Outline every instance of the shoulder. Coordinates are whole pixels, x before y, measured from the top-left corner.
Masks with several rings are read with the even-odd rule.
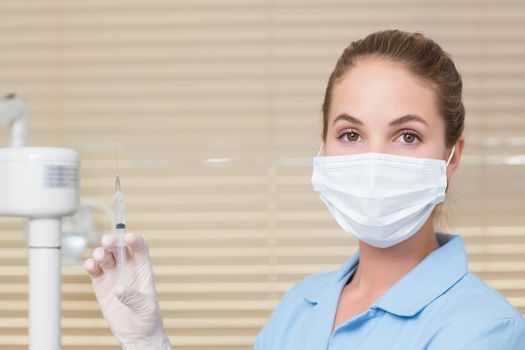
[[[294,285],[284,294],[275,310],[275,314],[279,313],[281,314],[286,313],[301,306],[305,301],[313,301],[319,294],[323,292],[328,285],[337,277],[338,271],[330,271],[312,274],[305,277]]]
[[[318,293],[322,291],[324,287],[331,283],[337,276],[339,271],[335,269],[334,271],[330,271],[312,274],[307,276],[301,280],[296,283],[285,295],[286,298],[283,298],[283,302],[286,299],[294,299],[297,297],[308,297]]]
[[[523,321],[523,317],[516,308],[509,303],[504,297],[477,277],[474,273],[468,272],[452,289],[450,293],[452,298],[458,303],[457,306],[464,311],[468,311],[473,317],[484,319],[506,318],[517,319]]]
[[[482,281],[475,275],[469,272],[440,298],[440,311],[446,313],[442,319],[447,322],[439,324],[433,344],[435,349],[440,349],[444,346],[450,349],[507,349],[512,350],[525,349],[525,321],[519,311],[514,307],[500,294]]]
[[[257,336],[255,343],[254,349],[257,350],[269,349],[278,332],[282,332],[291,319],[295,319],[299,317],[300,313],[305,311],[305,307],[308,303],[309,296],[313,296],[317,293],[322,292],[327,284],[336,277],[337,271],[322,272],[310,275],[297,282],[292,288],[287,291],[271,314],[266,323]]]

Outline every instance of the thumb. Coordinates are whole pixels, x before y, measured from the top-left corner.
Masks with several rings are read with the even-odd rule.
[[[118,286],[115,291],[115,295],[120,302],[129,308],[133,312],[144,316],[149,315],[154,312],[154,305],[153,301],[148,298],[145,294],[133,289],[127,288],[123,286]]]

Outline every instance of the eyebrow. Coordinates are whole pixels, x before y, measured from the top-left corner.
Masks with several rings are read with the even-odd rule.
[[[333,124],[334,124],[339,120],[345,120],[352,123],[360,125],[364,125],[362,121],[352,116],[345,113],[342,113],[335,118]]]
[[[408,114],[396,119],[389,123],[390,126],[394,126],[402,124],[413,121],[422,123],[428,127],[429,125],[423,118],[418,115],[412,114]]]
[[[402,124],[413,121],[422,123],[427,126],[429,126],[427,122],[423,118],[418,115],[414,114],[407,114],[396,119],[390,122],[388,126],[394,126]],[[345,113],[342,113],[335,118],[333,124],[340,120],[345,120],[352,123],[360,125],[365,125],[362,121],[357,118],[352,116]]]

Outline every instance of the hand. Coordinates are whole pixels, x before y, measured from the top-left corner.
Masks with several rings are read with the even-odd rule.
[[[172,349],[165,332],[156,294],[154,275],[149,257],[148,247],[144,238],[138,235],[127,233],[125,237],[127,259],[124,279],[126,286],[119,284],[119,270],[116,263],[117,249],[117,242],[114,235],[104,235],[102,239],[102,246],[93,250],[92,259],[87,259],[84,263],[84,267],[90,276],[95,294],[104,316],[111,330],[121,343],[124,349],[131,350],[135,349],[146,350]]]

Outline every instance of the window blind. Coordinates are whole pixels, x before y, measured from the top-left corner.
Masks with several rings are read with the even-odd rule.
[[[357,242],[341,231],[310,187],[311,161],[320,143],[322,99],[328,76],[343,49],[351,42],[374,31],[391,28],[423,32],[451,53],[464,81],[464,100],[466,108],[466,151],[441,219],[445,230],[462,234],[466,242],[470,269],[525,313],[525,86],[525,4],[521,1],[414,1],[222,0],[147,0],[115,1],[32,0],[0,3],[0,94],[15,92],[24,97],[29,109],[29,146],[66,146],[78,150],[82,158],[81,196],[111,204],[114,178],[114,147],[118,143],[120,175],[126,197],[129,230],[144,235],[150,244],[161,307],[171,342],[176,349],[251,349],[255,336],[284,292],[306,275],[336,268],[357,249]],[[21,218],[0,218],[0,349],[27,349],[27,251]],[[62,267],[62,349],[119,349],[94,300],[89,280],[80,266]],[[99,231],[110,232],[106,219],[97,213],[93,218]],[[7,133],[0,133],[0,143],[7,146]]]

